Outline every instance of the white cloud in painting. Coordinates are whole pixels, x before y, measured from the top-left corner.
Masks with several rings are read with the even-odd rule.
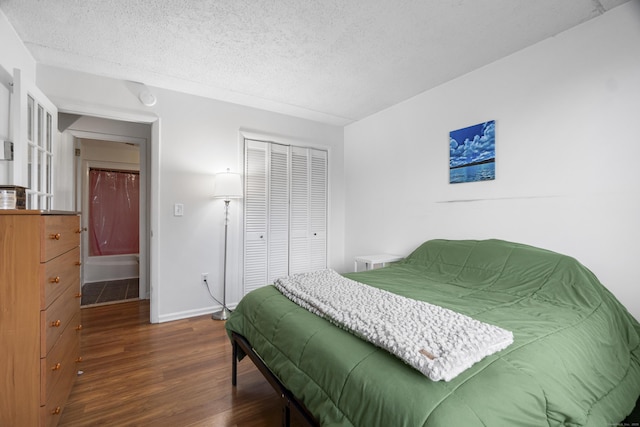
[[[495,121],[491,121],[479,125],[457,131],[450,134],[450,168],[485,161],[495,157]],[[457,140],[454,135],[465,139],[461,142]],[[475,134],[469,134],[470,131]]]

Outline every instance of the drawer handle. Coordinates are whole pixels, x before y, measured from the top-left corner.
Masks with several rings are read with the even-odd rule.
[[[60,279],[61,280],[59,276],[54,277],[56,278],[51,278],[50,281],[50,283],[60,283]]]
[[[78,228],[76,231],[77,234],[78,232],[78,234],[82,232],[84,230],[82,228]]]
[[[52,367],[52,371],[55,371],[61,369],[61,363],[55,363],[57,364]]]
[[[74,329],[77,331],[81,331],[83,328],[84,327],[80,324]]]
[[[75,263],[76,266],[81,266],[82,264],[82,262],[80,261],[78,261],[76,262]]]
[[[61,411],[61,407],[59,406],[57,407],[53,410],[51,412],[52,415],[59,415]]]
[[[76,293],[75,296],[76,298],[80,298],[82,297],[82,293]]]
[[[80,356],[74,361],[77,363],[81,363],[83,360],[82,356]]]
[[[55,233],[57,234],[52,234],[50,235],[50,239],[55,240],[60,240],[61,236],[61,234],[59,233]]]
[[[52,321],[51,323],[51,327],[60,327],[61,323],[61,321],[59,320],[55,320],[57,321]]]

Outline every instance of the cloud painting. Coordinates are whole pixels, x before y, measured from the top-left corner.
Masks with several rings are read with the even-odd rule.
[[[450,183],[458,183],[491,180],[495,180],[495,120],[471,126],[450,132]]]

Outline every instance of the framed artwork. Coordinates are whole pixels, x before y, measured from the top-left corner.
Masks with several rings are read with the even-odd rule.
[[[495,120],[493,120],[450,132],[450,183],[459,183],[495,180]]]

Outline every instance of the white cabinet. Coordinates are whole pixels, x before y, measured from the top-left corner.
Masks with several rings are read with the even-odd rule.
[[[245,140],[244,252],[244,293],[273,282],[277,278],[296,272],[309,271],[326,267],[327,235],[327,151],[284,145],[263,141]]]

